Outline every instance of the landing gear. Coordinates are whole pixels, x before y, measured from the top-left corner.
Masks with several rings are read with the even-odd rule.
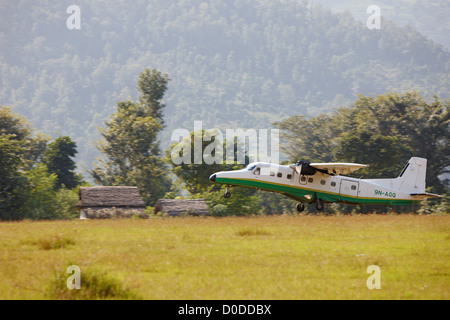
[[[324,204],[319,200],[321,199],[317,199],[316,202],[315,207],[316,205],[316,210],[319,211],[323,211],[324,207]]]
[[[299,202],[296,206],[296,208],[297,212],[301,213],[302,212],[305,210],[305,204],[301,202]]]
[[[230,198],[231,196],[231,194],[228,190],[229,186],[227,184],[226,189],[226,191],[223,196],[225,197],[223,198]]]

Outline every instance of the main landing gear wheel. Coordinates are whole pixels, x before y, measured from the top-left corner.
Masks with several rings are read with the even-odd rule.
[[[321,199],[317,199],[316,202],[316,210],[319,211],[323,211],[324,207],[324,204],[319,200]]]
[[[297,204],[296,207],[297,212],[301,213],[302,212],[305,210],[305,204],[301,202]]]

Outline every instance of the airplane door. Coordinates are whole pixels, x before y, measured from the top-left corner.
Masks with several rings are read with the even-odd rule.
[[[359,182],[348,180],[341,180],[340,187],[340,192],[341,200],[349,200],[347,199],[341,199],[344,197],[349,197],[358,198]]]

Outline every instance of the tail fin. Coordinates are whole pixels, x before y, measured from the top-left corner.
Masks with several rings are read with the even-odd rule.
[[[425,185],[426,171],[427,159],[423,158],[416,157],[412,157],[402,171],[400,175],[396,180],[396,185],[398,190],[402,190],[411,194],[421,194],[425,193]]]

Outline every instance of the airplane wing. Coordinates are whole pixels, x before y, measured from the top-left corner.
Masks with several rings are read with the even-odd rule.
[[[289,166],[299,174],[313,175],[318,171],[332,175],[344,175],[349,174],[355,171],[368,166],[368,165],[352,163],[310,163],[302,161],[298,161],[297,164]]]
[[[340,175],[344,175],[349,174],[360,169],[367,167],[368,165],[352,163],[312,163],[309,165],[317,169],[324,170],[328,172],[328,174]]]

